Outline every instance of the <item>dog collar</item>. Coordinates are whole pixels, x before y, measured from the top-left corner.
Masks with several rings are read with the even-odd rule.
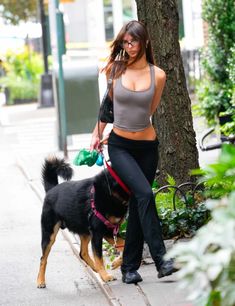
[[[112,229],[113,233],[113,236],[117,236],[117,234],[119,231],[119,224],[113,225],[115,224],[113,224],[103,216],[100,212],[96,210],[95,203],[95,188],[96,187],[92,186],[91,191],[91,207],[96,217],[105,224],[107,228]]]

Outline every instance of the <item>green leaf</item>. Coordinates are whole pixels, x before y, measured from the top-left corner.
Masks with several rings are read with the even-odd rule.
[[[176,182],[174,178],[168,174],[167,177],[167,181],[169,185],[174,185],[172,186],[176,185]]]

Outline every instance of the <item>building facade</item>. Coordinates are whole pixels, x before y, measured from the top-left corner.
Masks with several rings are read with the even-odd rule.
[[[64,13],[64,17],[66,30],[66,39],[68,46],[92,47],[96,46],[99,47],[107,42],[112,40],[116,35],[123,24],[133,19],[137,19],[137,12],[135,0],[76,0],[72,2],[62,4],[61,8]],[[204,42],[203,29],[203,23],[201,15],[202,5],[201,0],[178,0],[179,15],[180,19],[179,32],[179,38],[183,49],[192,50],[202,47]]]

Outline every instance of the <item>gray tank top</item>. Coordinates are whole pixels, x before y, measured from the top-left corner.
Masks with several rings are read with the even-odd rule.
[[[150,64],[151,83],[150,87],[146,90],[139,91],[135,91],[125,88],[122,84],[122,77],[117,79],[113,90],[114,116],[113,126],[123,130],[134,131],[139,131],[143,130],[150,125],[150,118],[151,106],[153,97],[155,90],[155,76],[154,65]]]

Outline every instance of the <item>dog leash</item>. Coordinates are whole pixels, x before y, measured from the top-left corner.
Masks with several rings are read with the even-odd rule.
[[[131,193],[131,192],[124,182],[121,179],[114,170],[108,163],[106,159],[104,157],[105,164],[108,170],[111,175],[116,181],[123,189],[129,196]]]
[[[131,191],[130,190],[127,186],[121,179],[115,171],[109,164],[106,159],[104,155],[102,147],[100,147],[99,150],[99,154],[101,154],[102,158],[104,161],[104,168],[105,170],[105,165],[110,174],[114,179],[122,188],[128,195],[131,195]],[[111,195],[111,189],[110,187],[108,178],[106,174],[105,174],[109,190],[109,191]]]

